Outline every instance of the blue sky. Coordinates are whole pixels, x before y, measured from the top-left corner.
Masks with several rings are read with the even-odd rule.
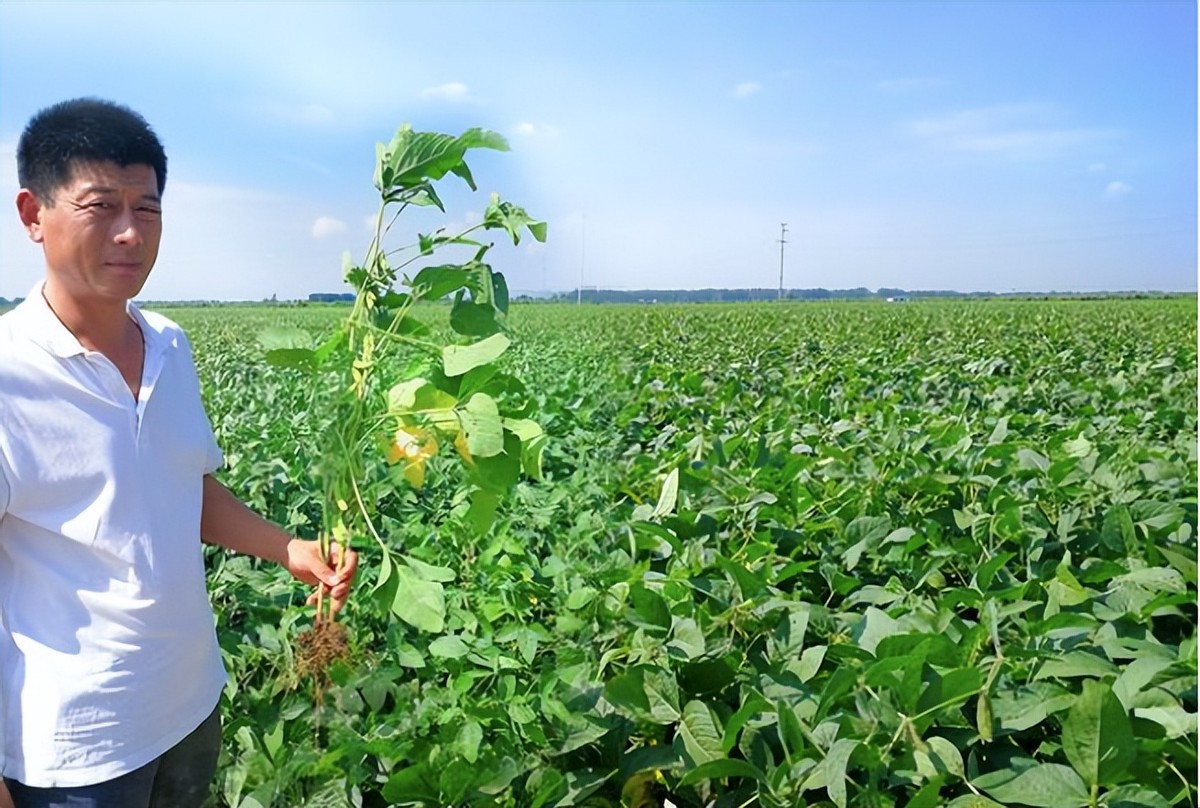
[[[969,2],[375,3],[40,3],[6,0],[0,6],[0,195],[16,196],[15,146],[23,125],[36,110],[65,98],[91,94],[127,103],[147,117],[167,146],[170,163],[163,248],[143,297],[159,299],[297,298],[314,291],[342,291],[341,253],[363,254],[376,201],[371,183],[375,142],[388,140],[399,124],[453,133],[478,125],[504,133],[513,148],[508,154],[479,153],[471,162],[481,192],[450,186],[445,217],[420,213],[397,225],[396,247],[417,233],[477,220],[493,190],[549,222],[548,244],[496,245],[492,261],[518,291],[569,290],[582,283],[611,288],[775,287],[778,283],[780,222],[789,224],[784,270],[787,287],[993,290],[1197,289],[1197,17],[1193,0]],[[42,274],[41,256],[10,210],[0,222],[0,296],[22,296]]]

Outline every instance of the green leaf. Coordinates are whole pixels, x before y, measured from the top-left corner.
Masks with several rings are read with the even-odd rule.
[[[479,749],[483,737],[483,727],[477,722],[472,720],[466,722],[460,729],[455,740],[455,746],[457,750],[468,762],[473,763],[477,762]]]
[[[541,808],[546,805],[555,804],[567,793],[568,787],[565,777],[557,770],[551,767],[545,766],[538,768],[529,776],[526,787],[527,791],[531,793],[532,797],[529,803],[530,808]]]
[[[1075,695],[1059,684],[1042,681],[1014,690],[1004,690],[997,693],[993,698],[995,717],[1002,729],[1013,731],[1022,731],[1037,725],[1055,712],[1065,712],[1075,701]]]
[[[308,332],[296,327],[278,326],[266,327],[258,332],[257,339],[262,348],[267,351],[294,349],[311,349],[313,344],[312,338]]]
[[[469,653],[469,648],[460,637],[453,635],[443,635],[429,644],[429,652],[434,656],[440,658],[458,659]]]
[[[704,632],[692,618],[686,618],[674,617],[671,634],[671,638],[667,644],[668,648],[678,652],[678,656],[686,660],[696,659],[704,655],[706,651],[706,645]]]
[[[680,718],[678,687],[673,673],[669,670],[656,667],[648,667],[643,671],[644,686],[651,718],[659,723],[666,724],[677,722]]]
[[[743,778],[766,783],[766,775],[758,768],[746,760],[723,758],[711,760],[687,771],[679,781],[680,787],[689,786],[704,780],[715,779]]]
[[[503,314],[507,314],[509,307],[509,291],[506,279],[502,273],[498,272],[491,272],[492,290],[492,303],[497,311]]]
[[[418,576],[422,581],[445,583],[454,581],[457,576],[454,570],[446,567],[431,565],[413,557],[406,555],[402,557],[404,561]]]
[[[1089,804],[1089,793],[1082,779],[1070,768],[1062,764],[1042,763],[1017,773],[1010,769],[998,770],[975,778],[972,783],[1002,803],[1014,803],[1041,808],[1078,808]]]
[[[470,499],[470,505],[464,517],[464,521],[474,536],[478,537],[484,535],[491,527],[495,520],[499,503],[499,497],[494,491],[478,488],[472,491]]]
[[[743,599],[749,601],[766,592],[766,585],[762,573],[756,574],[747,568],[743,562],[731,560],[722,555],[716,558],[717,566],[730,577],[736,585]]]
[[[965,772],[961,752],[948,739],[938,736],[934,736],[927,739],[925,748],[919,748],[914,751],[914,758],[919,773],[929,780],[948,775],[961,779],[965,777]]]
[[[515,761],[510,757],[505,757],[495,762],[479,773],[476,784],[476,789],[483,794],[496,795],[508,788],[519,772]]]
[[[491,396],[483,393],[476,393],[457,411],[462,428],[466,436],[467,451],[475,458],[496,456],[505,450],[503,423],[496,402]]]
[[[853,739],[839,739],[831,747],[815,771],[805,783],[806,788],[823,786],[832,801],[840,808],[846,808],[847,802],[846,773],[850,757],[857,749],[861,742]]]
[[[418,377],[398,383],[389,390],[388,397],[389,411],[395,415],[412,414],[419,415],[432,425],[438,428],[451,431],[457,419],[452,411],[458,402],[454,396],[440,389],[431,381]]]
[[[388,146],[382,148],[379,162],[383,169],[377,179],[377,185],[384,194],[393,189],[417,186],[426,180],[439,180],[449,171],[461,176],[474,191],[475,187],[464,162],[464,153],[470,148],[487,148],[507,152],[508,145],[504,138],[495,132],[476,128],[470,129],[457,137],[432,132],[416,132],[406,123],[397,132]]]
[[[1158,552],[1177,570],[1183,575],[1185,579],[1193,585],[1197,585],[1197,561],[1194,554],[1190,557],[1167,547],[1158,547]]]
[[[610,679],[604,685],[604,698],[608,703],[636,719],[648,717],[650,708],[649,702],[646,695],[643,671],[639,669],[633,669]]]
[[[1171,803],[1158,792],[1140,785],[1123,785],[1106,792],[1101,803],[1106,808],[1170,808]]]
[[[437,786],[432,780],[426,765],[419,764],[398,771],[391,775],[382,789],[382,796],[390,803],[414,803],[439,804],[440,795]]]
[[[596,597],[598,593],[595,588],[584,586],[571,591],[566,600],[565,606],[568,610],[575,611],[583,608],[592,602]]]
[[[1167,738],[1179,738],[1189,734],[1195,734],[1197,726],[1197,714],[1187,712],[1183,707],[1176,705],[1168,706],[1138,707],[1134,709],[1134,715],[1140,719],[1154,722],[1162,726]]]
[[[827,646],[822,645],[808,647],[804,649],[797,664],[788,666],[790,670],[803,682],[808,682],[818,673],[825,657]]]
[[[710,708],[701,701],[691,700],[684,707],[678,730],[683,740],[685,750],[695,766],[724,757],[721,741],[722,733],[716,718]]]
[[[1154,656],[1145,656],[1133,660],[1121,673],[1112,686],[1114,695],[1119,699],[1127,712],[1135,706],[1135,698],[1142,689],[1151,682],[1158,673],[1172,665],[1172,660]]]
[[[668,474],[663,483],[657,503],[652,513],[652,517],[660,518],[674,513],[677,501],[679,482],[679,471],[677,467]]]
[[[985,797],[973,794],[958,796],[953,800],[946,804],[946,808],[1006,808],[1003,805]]]
[[[268,364],[277,367],[312,371],[318,368],[318,364],[315,351],[305,348],[283,348],[267,351],[265,358]]]
[[[332,334],[320,345],[314,350],[314,360],[318,366],[327,361],[342,344],[346,335],[344,330],[340,329]]]
[[[467,345],[451,345],[444,348],[442,353],[444,373],[450,377],[460,376],[475,368],[493,362],[505,352],[511,343],[505,334],[495,334],[478,342]]]
[[[787,760],[793,765],[800,760],[804,745],[804,739],[801,725],[794,709],[787,702],[779,701],[776,705],[777,723],[779,735]]]
[[[503,330],[503,326],[497,319],[497,312],[491,304],[481,304],[461,299],[456,300],[452,308],[449,322],[452,329],[456,332],[465,336],[478,337],[484,337],[498,333]]]
[[[855,641],[858,646],[873,654],[879,642],[886,637],[896,634],[899,630],[899,623],[885,612],[875,608],[869,607],[855,629],[854,636]]]
[[[1088,651],[1076,650],[1047,660],[1035,676],[1038,680],[1051,677],[1064,678],[1080,677],[1101,678],[1115,676],[1118,672],[1116,667],[1106,659]]]
[[[726,722],[725,733],[722,744],[723,753],[727,756],[737,744],[738,734],[751,719],[770,711],[773,707],[760,696],[752,692],[746,696],[742,705],[734,715]]]
[[[502,418],[504,429],[511,432],[519,438],[521,443],[521,468],[528,477],[541,480],[543,456],[548,440],[540,424],[530,419],[518,419]]]
[[[521,447],[520,440],[513,433],[503,432],[503,451],[492,456],[476,456],[471,475],[472,480],[482,487],[495,493],[503,493],[518,482],[521,469]]]
[[[423,268],[407,284],[412,290],[413,297],[421,299],[436,301],[464,287],[471,287],[477,276],[472,270],[462,265],[439,265]]]
[[[1116,553],[1124,553],[1129,552],[1138,545],[1133,521],[1127,508],[1121,504],[1110,507],[1105,513],[1101,531],[1101,539],[1105,546]]]
[[[672,617],[669,607],[661,595],[641,585],[636,585],[630,588],[630,597],[637,617],[648,627],[661,630],[664,635],[672,626]]]
[[[1028,448],[1020,448],[1017,452],[1017,458],[1019,467],[1023,469],[1034,470],[1044,473],[1049,470],[1050,463],[1047,457],[1036,451]]]
[[[453,758],[440,769],[438,780],[438,785],[441,797],[439,805],[455,805],[462,804],[466,796],[472,789],[476,780],[477,772],[476,768],[466,761],[460,758]]]
[[[512,239],[514,245],[519,244],[522,229],[526,227],[537,241],[544,242],[546,238],[546,224],[529,216],[523,208],[507,202],[501,201],[498,194],[493,194],[489,205],[484,214],[483,223],[486,229],[504,229]]]
[[[444,630],[444,621],[446,612],[444,589],[440,583],[423,580],[419,575],[408,566],[399,565],[394,568],[393,576],[398,582],[391,610],[396,617],[420,630],[432,633],[439,633]]]
[[[1110,586],[1115,587],[1128,583],[1135,584],[1151,592],[1170,592],[1182,594],[1187,592],[1187,588],[1183,577],[1176,569],[1165,567],[1145,567],[1117,577],[1112,579]]]

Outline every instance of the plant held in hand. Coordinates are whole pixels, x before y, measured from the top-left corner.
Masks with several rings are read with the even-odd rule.
[[[439,577],[395,552],[376,522],[377,487],[394,485],[394,477],[369,474],[381,457],[398,468],[404,482],[418,488],[425,484],[427,461],[451,444],[468,472],[470,504],[466,517],[472,531],[483,532],[491,525],[499,498],[523,473],[538,475],[545,438],[519,380],[501,369],[499,361],[510,345],[505,322],[509,305],[506,281],[484,261],[491,246],[471,237],[476,230],[503,230],[517,245],[525,233],[544,242],[547,226],[494,193],[481,221],[454,234],[439,229],[406,248],[387,252],[383,241],[400,214],[412,206],[445,208],[434,184],[452,174],[477,191],[465,154],[470,149],[508,150],[507,142],[497,133],[473,128],[458,136],[416,131],[404,124],[388,144],[378,144],[374,180],[381,199],[372,239],[361,263],[345,258],[345,278],[355,291],[354,305],[335,331],[319,345],[299,329],[272,328],[259,335],[271,364],[344,376],[332,400],[317,403],[321,436],[326,443],[320,475],[323,486],[322,548],[339,572],[348,546],[372,537],[384,551],[377,587],[404,580],[407,597],[397,597],[393,613],[422,630],[440,632],[444,615]],[[319,596],[313,631],[301,638],[304,670],[319,679],[330,663],[348,652],[344,628],[335,622],[331,602]],[[418,303],[453,297],[448,320],[454,335],[448,342],[438,341],[428,327],[411,316]],[[447,246],[469,247],[475,252],[467,262],[435,264],[430,257]],[[411,277],[402,271],[419,261],[425,265]]]

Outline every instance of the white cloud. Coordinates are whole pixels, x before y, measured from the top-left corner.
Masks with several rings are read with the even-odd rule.
[[[559,130],[554,126],[547,124],[540,124],[526,121],[517,123],[513,129],[515,134],[522,137],[535,138],[556,138],[559,134]]]
[[[468,86],[460,82],[452,82],[427,88],[421,91],[422,97],[454,102],[463,101],[469,99],[469,90]]]
[[[1051,156],[1069,148],[1115,139],[1122,133],[1110,129],[1061,127],[1055,124],[1064,116],[1055,105],[1040,103],[996,105],[959,111],[910,122],[907,127],[910,134],[936,147],[960,151],[1001,154],[1016,157],[1033,158]]]
[[[1122,197],[1128,194],[1133,190],[1131,186],[1121,181],[1112,181],[1106,186],[1104,194],[1106,198],[1113,199]]]
[[[347,228],[345,223],[340,220],[326,216],[319,216],[313,224],[311,232],[314,238],[324,238],[345,232]]]
[[[763,88],[761,84],[755,81],[747,81],[736,85],[733,91],[734,98],[745,98],[758,93],[762,92]]]

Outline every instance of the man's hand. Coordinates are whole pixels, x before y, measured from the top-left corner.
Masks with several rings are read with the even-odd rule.
[[[287,559],[283,562],[285,567],[294,577],[303,582],[312,585],[323,583],[328,586],[334,614],[340,610],[346,601],[357,569],[358,557],[355,551],[346,549],[340,572],[335,570],[322,555],[319,541],[292,539],[287,546]],[[331,543],[332,558],[335,564],[341,552],[337,543]],[[308,599],[309,605],[314,605],[319,597],[315,591]],[[0,802],[0,808],[5,807]]]
[[[297,579],[310,585],[324,584],[329,587],[334,614],[340,610],[347,599],[357,568],[358,554],[348,548],[340,562],[341,569],[335,571],[330,565],[332,560],[322,558],[319,542],[293,538],[286,532],[253,512],[210,474],[204,477],[201,537],[205,542],[218,545],[237,552],[280,563]],[[337,544],[333,543],[332,563],[337,564],[340,552]],[[312,593],[309,604],[316,604],[318,593]],[[1,802],[0,808],[9,808]]]
[[[0,779],[0,808],[15,808],[15,805],[7,788],[2,779]]]

